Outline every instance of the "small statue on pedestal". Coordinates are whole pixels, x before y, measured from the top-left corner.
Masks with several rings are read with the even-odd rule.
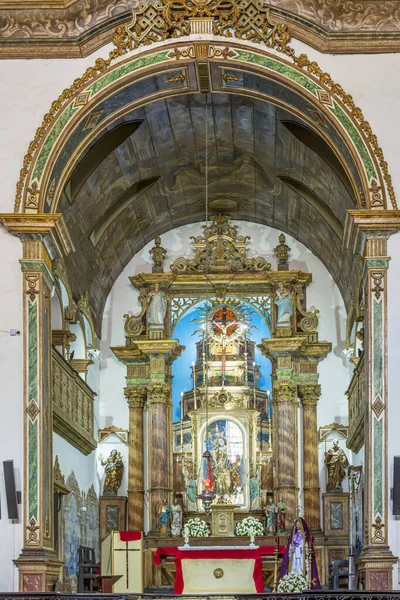
[[[105,479],[103,487],[103,495],[114,495],[116,496],[121,485],[124,468],[121,453],[114,449],[110,453],[109,458],[104,459],[102,455],[99,456],[101,465],[105,467]]]
[[[265,506],[264,510],[266,517],[266,530],[268,533],[275,534],[276,532],[277,511],[277,507],[274,502],[272,498],[269,498],[269,503]]]
[[[286,533],[285,522],[285,518],[286,506],[282,499],[283,498],[280,498],[278,503],[277,504],[277,533],[279,534]]]
[[[164,502],[160,509],[159,515],[159,530],[160,536],[164,536],[168,535],[169,527],[169,523],[171,511],[170,507],[168,504],[166,500],[164,500]]]
[[[163,263],[167,252],[161,245],[161,237],[157,236],[154,241],[155,245],[149,252],[153,260],[153,264],[152,271],[154,273],[163,273]]]
[[[342,492],[342,482],[346,474],[346,470],[349,464],[347,457],[343,449],[339,447],[339,440],[333,440],[333,447],[325,453],[325,464],[327,465],[328,473],[327,492]]]
[[[181,534],[182,524],[182,509],[175,497],[174,502],[171,506],[171,535],[178,538]]]
[[[277,312],[276,325],[280,327],[283,326],[290,326],[291,322],[291,318],[293,314],[293,303],[291,299],[289,290],[286,289],[282,281],[280,281],[276,291],[275,304],[277,308]]]
[[[187,524],[185,524],[183,529],[184,543],[184,548],[188,548],[190,547],[189,540],[189,528]]]
[[[148,309],[148,322],[150,327],[157,328],[164,328],[164,319],[166,314],[167,308],[167,301],[165,297],[165,293],[160,290],[159,282],[154,284],[154,289],[150,295],[150,301]]]

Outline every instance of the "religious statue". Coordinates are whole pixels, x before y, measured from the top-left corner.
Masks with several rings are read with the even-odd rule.
[[[283,282],[279,282],[276,292],[275,304],[277,308],[277,317],[276,322],[277,326],[290,326],[290,319],[293,314],[293,303],[290,297],[290,293],[284,286]]]
[[[188,466],[188,461],[183,457],[182,464],[182,471],[184,479],[186,490],[187,504],[185,508],[188,512],[192,512],[197,510],[197,481],[193,477],[190,472]]]
[[[286,506],[282,499],[283,498],[280,498],[278,503],[277,504],[277,534],[281,534],[286,532],[285,525],[285,518]]]
[[[214,434],[214,441],[211,453],[211,467],[215,493],[217,502],[234,503],[237,487],[240,481],[239,469],[241,461],[240,456],[237,456],[235,461],[231,461],[227,454],[227,443],[226,439],[217,427]]]
[[[277,507],[273,501],[273,500],[270,496],[268,503],[265,507],[264,510],[266,517],[266,531],[269,533],[275,534],[276,532]]]
[[[286,245],[286,237],[282,232],[279,237],[279,245],[275,247],[273,251],[278,259],[278,270],[288,270],[288,259],[291,248]]]
[[[151,297],[149,306],[148,311],[148,322],[150,326],[156,327],[160,327],[160,328],[164,326],[164,319],[166,314],[167,308],[167,303],[164,292],[160,290],[159,283],[155,283],[154,289],[151,293]]]
[[[160,536],[164,536],[168,534],[170,514],[171,512],[170,506],[168,505],[166,500],[164,500],[163,504],[160,509],[159,514],[159,530]]]
[[[313,550],[313,539],[305,522],[301,517],[297,517],[294,522],[288,541],[287,547],[283,559],[278,579],[278,581],[288,573],[298,573],[304,575],[307,579],[311,589],[321,589],[321,585],[319,580],[315,554]]]
[[[154,239],[155,245],[149,252],[153,260],[152,272],[159,273],[163,273],[163,262],[167,252],[161,245],[161,238],[158,236]]]
[[[171,512],[171,536],[177,537],[181,535],[182,523],[182,509],[180,505],[175,498],[174,503],[170,506]]]
[[[260,508],[260,489],[261,469],[261,465],[257,465],[254,473],[254,469],[252,476],[249,480],[250,504],[250,509],[255,510]]]
[[[185,524],[183,528],[184,543],[184,547],[189,547],[189,528],[187,524]]]
[[[333,447],[325,453],[325,464],[327,465],[328,473],[327,492],[342,492],[342,482],[346,474],[346,469],[349,464],[347,457],[343,449],[339,447],[339,440],[333,440]]]
[[[121,485],[124,468],[124,466],[121,453],[114,449],[110,453],[109,457],[105,460],[100,454],[100,459],[101,465],[105,467],[105,479],[103,487],[103,495],[117,495],[119,489]]]

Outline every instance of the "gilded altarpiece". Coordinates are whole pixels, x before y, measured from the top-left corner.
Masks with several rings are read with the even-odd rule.
[[[274,271],[266,257],[249,256],[249,238],[245,238],[227,216],[218,215],[203,227],[203,235],[192,238],[193,258],[177,258],[166,273],[163,268],[165,253],[158,239],[151,253],[154,264],[152,272],[130,277],[131,282],[138,290],[142,309],[139,314],[125,317],[126,345],[113,348],[114,353],[128,367],[125,392],[130,408],[130,451],[136,461],[130,461],[129,524],[142,525],[148,519],[150,533],[157,534],[158,512],[163,500],[172,503],[173,495],[181,498],[185,514],[204,511],[198,497],[204,477],[212,471],[216,494],[223,502],[235,504],[235,511],[262,510],[263,498],[250,498],[250,479],[264,478],[259,488],[269,489],[276,502],[281,498],[287,507],[287,528],[297,513],[298,502],[297,397],[304,403],[304,492],[308,500],[308,518],[314,531],[320,529],[316,410],[321,390],[318,381],[318,364],[330,350],[330,343],[318,341],[318,311],[310,312],[306,310],[306,289],[311,280],[311,274],[289,269],[289,249],[282,234],[274,253],[278,259],[278,270]],[[171,409],[171,363],[184,350],[173,337],[174,328],[186,311],[199,303],[206,307],[203,325],[196,343],[196,361],[192,368],[193,390],[182,395],[182,420],[172,426]],[[254,343],[245,340],[246,309],[259,311],[268,326],[271,337],[262,341],[261,350],[271,359],[273,372],[272,419],[269,411],[260,416],[267,404],[266,394],[253,385],[258,368],[254,361]],[[236,479],[235,486],[217,480],[217,464],[220,456]],[[267,442],[262,451],[256,433],[265,430]],[[206,464],[203,454],[208,447],[211,454],[210,465]],[[148,448],[144,448],[143,427],[147,429]],[[145,495],[149,496],[149,515],[145,515]],[[228,439],[236,440],[230,450]]]

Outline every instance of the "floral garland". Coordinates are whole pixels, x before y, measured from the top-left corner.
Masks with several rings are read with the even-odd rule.
[[[254,517],[246,517],[237,523],[236,530],[236,536],[249,536],[252,534],[255,536],[262,536],[264,533],[264,529],[262,524],[259,520]]]
[[[203,520],[198,517],[192,518],[187,521],[186,525],[187,525],[189,537],[208,537],[210,534],[210,528],[208,524]]]
[[[305,576],[299,573],[287,573],[280,581],[277,590],[278,593],[290,593],[301,592],[304,590],[308,589],[308,584]]]

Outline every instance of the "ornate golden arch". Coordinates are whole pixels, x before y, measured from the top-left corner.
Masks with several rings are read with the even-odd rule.
[[[273,77],[284,85],[305,95],[332,122],[351,152],[360,173],[363,188],[357,196],[359,208],[385,209],[389,206],[385,197],[389,196],[391,208],[397,209],[396,198],[387,165],[377,139],[351,96],[314,62],[304,54],[297,55],[289,45],[290,35],[287,25],[272,22],[268,7],[258,0],[164,0],[155,4],[143,3],[133,14],[131,23],[117,28],[114,40],[115,48],[111,50],[107,59],[97,59],[95,63],[53,102],[26,153],[16,188],[14,213],[55,213],[62,185],[50,180],[50,172],[68,136],[88,114],[93,112],[100,99],[113,94],[117,88],[153,69],[156,63],[158,69],[180,68],[191,62],[196,64],[199,81],[199,91],[211,91],[202,87],[202,72],[209,61],[220,60],[228,68],[244,69],[255,68],[269,78]],[[62,182],[99,129],[94,128],[64,171]],[[234,82],[234,75],[225,74],[227,79]],[[173,93],[188,93],[184,88]],[[239,93],[233,86],[228,92]],[[104,128],[110,121],[106,120],[100,126]],[[45,209],[45,197],[49,205]]]

